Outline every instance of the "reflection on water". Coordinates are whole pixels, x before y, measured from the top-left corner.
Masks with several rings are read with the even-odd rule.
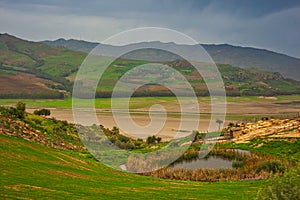
[[[219,168],[233,168],[232,165],[232,164],[235,159],[234,160],[230,160],[220,157],[214,156],[210,156],[210,157],[203,159],[205,158],[199,158],[191,160],[184,160],[179,162],[173,163],[175,164],[170,165],[170,167],[177,168],[191,169],[194,170],[198,168],[221,169]],[[251,152],[246,150],[238,149],[234,149],[234,151],[240,154],[247,155],[245,156],[250,156],[251,154]]]
[[[228,169],[233,168],[232,165],[232,163],[237,159],[230,160],[220,157],[215,156],[211,156],[207,158],[199,158],[191,160],[185,160],[178,162],[176,162],[168,166],[177,169],[181,168],[184,169],[188,169],[195,170],[198,168],[217,169],[226,168]],[[247,155],[245,156],[250,156],[251,154],[251,152],[246,150],[238,149],[232,149],[235,151],[240,154]],[[123,164],[119,166],[120,169],[125,171],[127,170],[126,165],[127,164]]]
[[[187,160],[176,163],[175,163],[171,166],[174,168],[179,168],[192,169],[194,170],[198,168],[208,168],[213,169],[228,168],[232,168],[232,162],[234,161],[226,160],[225,159],[218,157],[212,156],[206,159],[196,159],[187,161]]]

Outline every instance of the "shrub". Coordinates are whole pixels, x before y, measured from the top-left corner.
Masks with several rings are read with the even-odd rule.
[[[149,136],[146,141],[148,145],[149,144],[155,144],[156,142],[159,143],[161,142],[162,138],[154,136]]]
[[[265,187],[264,187],[258,192],[256,200],[267,200],[271,199],[280,200],[300,200],[300,165],[298,165],[298,167],[286,172],[285,173],[281,178],[278,174],[275,176],[268,181]]]
[[[118,137],[117,137],[120,142],[125,143],[129,142],[130,138],[127,137],[123,135],[118,135]]]
[[[118,128],[115,126],[114,126],[111,131],[113,135],[114,134],[119,134],[119,128]]]
[[[243,168],[245,164],[243,161],[233,161],[232,163],[232,167],[235,168]]]
[[[18,102],[16,105],[16,109],[21,111],[25,112],[26,106],[26,104],[22,102]]]
[[[162,139],[163,138],[157,137],[156,139],[157,143],[160,143]]]
[[[34,113],[36,115],[42,116],[41,115],[45,116],[49,116],[51,114],[50,111],[51,110],[45,109],[41,109],[39,110],[35,110]]]
[[[281,163],[277,161],[268,161],[266,162],[265,162],[259,165],[256,170],[257,173],[261,172],[263,170],[269,172],[276,173],[278,172],[283,173],[285,169],[284,165]]]
[[[148,143],[146,144],[151,144],[155,143],[156,139],[156,137],[154,136],[149,136],[146,141]]]
[[[25,112],[21,110],[16,109],[18,108],[11,107],[9,109],[8,107],[7,113],[8,111],[8,116],[12,117],[13,118],[24,119],[25,115]]]

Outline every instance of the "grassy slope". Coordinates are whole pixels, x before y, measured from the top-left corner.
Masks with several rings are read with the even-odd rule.
[[[0,195],[3,198],[28,198],[75,199],[142,199],[237,199],[252,199],[256,194],[257,189],[265,182],[262,181],[253,181],[210,183],[203,183],[166,180],[140,176],[112,170],[95,161],[84,154],[48,148],[41,145],[26,141],[22,139],[0,135],[0,166],[1,172]]]
[[[274,139],[268,142],[268,138],[257,138],[252,140],[248,143],[243,143],[239,144],[233,143],[229,143],[221,145],[220,146],[227,148],[232,148],[248,150],[253,152],[257,152],[266,153],[276,157],[278,157],[292,161],[296,163],[300,161],[300,140],[298,139],[290,139],[292,140],[284,139]],[[263,144],[262,146],[260,145]]]
[[[4,34],[0,34],[0,43],[2,48],[0,48],[1,56],[0,55],[1,64],[12,70],[23,69],[23,71],[27,71],[34,74],[38,73],[38,70],[42,70],[46,74],[50,76],[55,76],[62,77],[66,76],[70,74],[79,67],[84,58],[86,54],[69,50],[63,48],[55,47],[51,47],[42,43],[32,42],[20,39],[13,36],[8,35]]]
[[[50,84],[45,80],[43,82],[43,84],[48,87],[50,85],[51,88],[69,90],[71,86],[69,82],[64,78],[67,76],[77,70],[84,58],[86,54],[65,49],[57,47],[51,47],[41,43],[27,41],[5,34],[0,34],[0,70],[0,75],[7,74],[13,76],[21,72],[31,74],[35,76],[43,79],[51,80],[54,82]],[[14,88],[13,93],[16,94],[28,93],[28,91],[19,90],[25,87],[20,84],[20,86]],[[24,81],[30,82],[30,80],[24,80]],[[3,83],[4,87],[7,84]]]
[[[253,95],[257,96],[262,95],[271,96],[281,94],[295,94],[300,92],[300,82],[295,81],[283,78],[279,73],[274,73],[266,71],[252,69],[248,70],[237,67],[229,66],[231,65],[218,64],[218,68],[221,74],[226,90],[228,96],[236,96],[243,95],[241,96]],[[97,89],[99,98],[103,96],[100,93],[112,91],[119,77],[135,67],[147,63],[144,61],[126,60],[118,59],[108,68],[101,78],[100,84]],[[207,88],[205,83],[202,78],[192,66],[184,62],[177,61],[166,64],[170,65],[181,74],[184,75],[191,84],[194,89],[196,94],[201,96],[206,95]],[[153,75],[148,77],[142,72],[134,74],[137,77],[142,77],[149,82],[158,82],[155,77],[155,74],[160,72],[150,71]],[[183,83],[175,78],[172,83],[174,87],[178,87]],[[157,91],[152,88],[151,90],[155,95],[162,91]],[[71,76],[75,76],[74,72]],[[148,87],[144,92],[147,91]]]

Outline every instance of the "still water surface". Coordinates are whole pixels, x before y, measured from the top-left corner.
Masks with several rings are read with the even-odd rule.
[[[177,163],[174,163],[172,167],[175,168],[181,168],[190,169],[194,170],[198,168],[208,168],[213,169],[228,168],[232,168],[232,163],[233,161],[228,160],[218,157],[212,156],[206,159],[196,159],[187,161],[187,160],[182,161]]]

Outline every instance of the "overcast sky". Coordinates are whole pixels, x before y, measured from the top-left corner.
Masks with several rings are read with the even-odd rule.
[[[66,38],[67,39],[73,38],[100,42],[108,37],[121,31],[139,27],[150,26],[170,28],[184,33],[195,39],[200,43],[216,43],[214,44],[226,43],[243,46],[249,46],[267,49],[286,54],[300,58],[300,1],[276,0],[214,0],[210,1],[206,0],[85,0],[30,0],[26,1],[20,0],[0,0],[0,33],[8,33],[23,38],[36,41],[50,39]]]

